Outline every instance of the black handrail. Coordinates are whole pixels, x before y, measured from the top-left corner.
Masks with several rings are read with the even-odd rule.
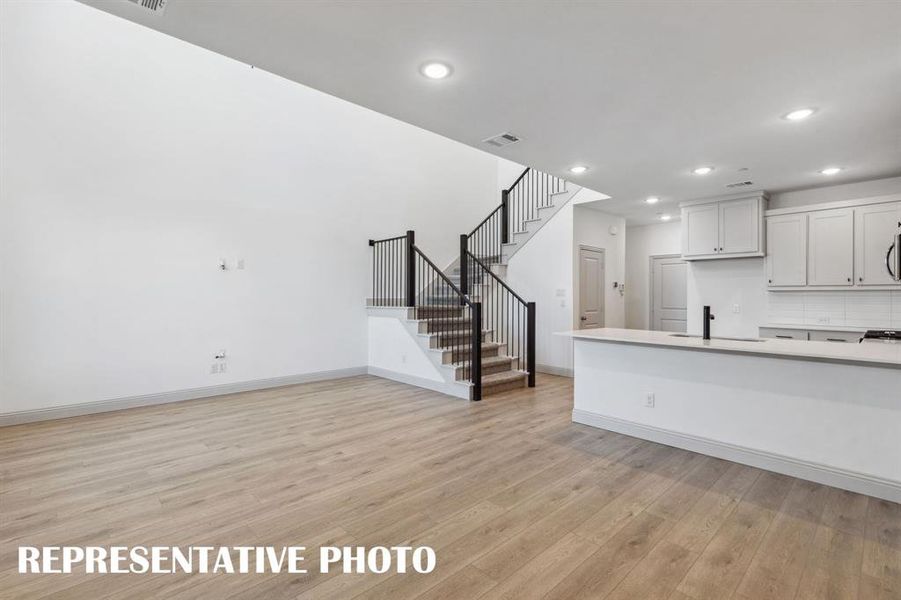
[[[491,213],[470,232],[469,236],[472,236],[486,223],[499,211],[503,209],[503,203],[497,206]]]
[[[405,235],[377,240],[369,239],[369,246],[373,248],[372,257],[372,294],[368,302],[374,306],[412,306],[415,289],[410,286],[410,281],[412,252],[411,248],[414,242],[415,236],[414,231],[408,231]]]
[[[414,302],[417,318],[426,317],[428,326],[438,332],[436,344],[442,351],[450,353],[450,361],[455,364],[462,379],[468,379],[471,383],[470,398],[475,401],[481,400],[482,392],[482,340],[483,322],[482,303],[472,300],[458,288],[442,270],[417,247],[413,244],[412,249],[416,262],[413,272],[420,290]],[[462,337],[455,328],[469,322],[469,330]]]
[[[373,268],[371,305],[376,306],[406,307],[413,310],[415,318],[424,320],[429,333],[433,333],[434,342],[442,354],[442,361],[449,352],[449,362],[454,365],[458,377],[471,382],[470,393],[471,400],[480,400],[482,393],[482,304],[466,296],[441,269],[415,245],[415,232],[409,230],[406,235],[378,240],[368,240],[373,249],[372,258]],[[468,331],[458,329],[468,323]]]
[[[528,303],[494,273],[490,269],[487,265],[486,265],[473,254],[469,253],[469,257],[483,269],[487,273],[496,280],[498,284],[504,287],[510,294],[524,305]]]
[[[452,289],[455,294],[459,296],[461,302],[469,306],[473,306],[473,302],[460,290],[447,275],[416,246],[414,244],[413,248],[418,255],[435,273],[447,285]]]
[[[528,174],[531,169],[530,167],[527,167],[519,176],[514,182],[506,191],[510,191],[517,186],[524,177]]]
[[[377,240],[369,239],[369,246],[373,246],[379,243],[388,242],[398,240],[405,239],[407,235],[398,236]]]
[[[468,235],[468,250],[484,262],[493,264],[501,262],[504,244],[509,244],[512,233],[525,231],[527,222],[534,219],[538,214],[539,209],[552,206],[551,196],[565,190],[565,181],[555,176],[527,167],[517,178],[510,187],[501,191],[501,204],[493,209]]]
[[[519,367],[527,372],[529,387],[535,387],[536,361],[536,306],[534,302],[527,302],[499,277],[481,260],[466,249],[466,237],[464,233],[461,237],[461,289],[465,291],[470,289],[473,283],[480,286],[479,296],[482,306],[483,329],[493,331],[493,341],[504,345],[507,355],[516,359]]]

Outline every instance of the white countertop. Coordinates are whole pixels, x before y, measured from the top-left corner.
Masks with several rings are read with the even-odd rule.
[[[576,339],[600,342],[630,344],[699,351],[734,353],[801,360],[810,360],[897,368],[901,368],[901,343],[881,342],[871,342],[858,344],[796,340],[768,339],[761,341],[748,341],[717,339],[706,341],[698,337],[676,337],[670,332],[604,328],[564,332],[560,334]]]
[[[856,327],[822,324],[813,325],[795,324],[766,324],[758,326],[759,328],[778,329],[804,330],[819,331],[832,331],[856,333],[858,332],[862,333],[872,329],[893,329],[889,327]]]

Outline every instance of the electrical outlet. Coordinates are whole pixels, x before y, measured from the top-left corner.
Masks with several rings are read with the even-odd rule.
[[[646,397],[645,403],[645,407],[652,408],[656,407],[655,406],[655,394],[653,393],[648,393]]]
[[[732,308],[732,312],[736,314],[738,314],[741,312],[741,308],[739,304],[733,304]]]
[[[245,268],[245,259],[243,258],[238,258],[236,262],[236,266],[237,270],[244,270]]]
[[[219,365],[215,363],[213,365],[212,363],[210,370],[210,374],[215,374],[219,373]]]
[[[227,363],[223,362],[219,364],[219,372],[222,373],[223,373],[227,371]]]

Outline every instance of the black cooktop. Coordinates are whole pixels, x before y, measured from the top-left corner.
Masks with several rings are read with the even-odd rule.
[[[863,339],[900,340],[901,340],[901,331],[895,330],[868,330],[864,335]]]

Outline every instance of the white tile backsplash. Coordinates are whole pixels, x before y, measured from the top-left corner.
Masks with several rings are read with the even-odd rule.
[[[803,292],[805,296],[804,317],[804,324],[813,326],[846,325],[846,292]]]
[[[901,328],[901,291],[872,290],[874,291],[816,291],[794,292],[769,292],[767,302],[767,324],[806,325],[813,327],[841,326],[846,327],[859,327],[863,329],[886,328]]]
[[[803,293],[768,293],[767,312],[767,317],[768,323],[773,323],[797,325],[801,325],[805,324],[804,315],[805,302]]]

